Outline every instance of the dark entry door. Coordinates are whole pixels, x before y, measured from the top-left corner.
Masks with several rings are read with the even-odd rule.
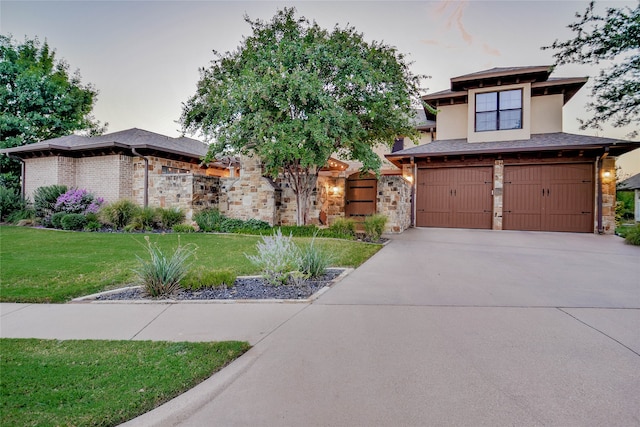
[[[357,173],[348,178],[346,183],[345,200],[345,213],[346,217],[353,217],[357,219],[368,215],[372,215],[376,213],[377,198],[377,178],[373,175],[361,176]]]

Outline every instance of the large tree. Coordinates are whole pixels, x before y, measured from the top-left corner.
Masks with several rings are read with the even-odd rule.
[[[583,14],[576,13],[577,22],[573,23],[568,26],[575,34],[575,38],[562,42],[556,40],[552,45],[541,48],[557,50],[554,56],[557,65],[572,63],[585,64],[598,64],[602,61],[612,61],[613,65],[603,69],[595,79],[592,90],[592,101],[587,104],[587,109],[593,112],[593,116],[586,120],[581,120],[581,129],[592,128],[600,129],[602,124],[610,121],[613,126],[620,127],[634,124],[634,128],[628,136],[632,137],[637,136],[640,123],[640,1],[635,8],[607,8],[604,17],[594,13],[594,2],[592,1]]]
[[[89,84],[82,84],[79,72],[70,73],[68,64],[63,60],[58,60],[47,42],[42,43],[37,39],[27,40],[20,44],[15,42],[11,37],[0,35],[0,148],[10,148],[70,134],[76,131],[83,131],[93,134],[102,132],[104,128],[90,115],[97,97],[97,91]],[[4,185],[15,186],[18,181],[20,166],[18,162],[5,156],[0,156],[0,165],[3,171],[0,179]]]
[[[211,142],[210,159],[226,151],[259,156],[267,174],[275,178],[281,173],[297,197],[298,224],[307,224],[310,197],[315,187],[319,171],[333,153],[339,153],[341,157],[362,162],[362,171],[379,171],[381,161],[372,148],[378,144],[390,144],[399,135],[413,137],[417,134],[411,123],[412,104],[419,96],[419,77],[412,74],[404,56],[393,47],[379,42],[368,42],[352,27],[338,28],[328,31],[302,17],[296,17],[295,9],[287,8],[278,12],[269,22],[245,18],[253,33],[244,39],[235,51],[217,55],[209,68],[202,68],[196,94],[184,105],[181,119],[185,132],[200,133]]]

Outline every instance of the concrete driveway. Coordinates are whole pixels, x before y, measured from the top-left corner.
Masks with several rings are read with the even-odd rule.
[[[557,233],[500,232],[468,230],[413,229],[393,238],[388,246],[312,304],[299,311],[255,345],[253,349],[224,370],[172,402],[130,423],[134,425],[315,426],[369,426],[482,425],[621,426],[640,425],[640,248],[627,246],[618,237]]]

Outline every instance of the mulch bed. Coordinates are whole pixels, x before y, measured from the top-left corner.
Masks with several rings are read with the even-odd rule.
[[[287,299],[306,299],[325,286],[329,286],[345,269],[328,269],[325,275],[313,280],[305,280],[296,285],[292,284],[277,286],[268,285],[261,277],[238,277],[232,287],[206,288],[196,291],[182,290],[168,299],[175,300],[232,300]],[[120,291],[99,295],[94,300],[102,301],[155,300],[147,295],[142,288],[131,288]]]

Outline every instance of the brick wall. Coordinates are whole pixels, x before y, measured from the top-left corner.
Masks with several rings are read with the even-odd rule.
[[[58,157],[44,157],[42,158],[25,159],[25,196],[33,201],[33,193],[38,187],[58,184]]]
[[[105,202],[110,203],[125,198],[131,198],[131,186],[132,176],[131,171],[132,157],[124,155],[108,155],[106,156],[101,156],[81,158],[75,159],[76,172],[75,185],[79,188],[85,188],[96,195],[105,199]]]

